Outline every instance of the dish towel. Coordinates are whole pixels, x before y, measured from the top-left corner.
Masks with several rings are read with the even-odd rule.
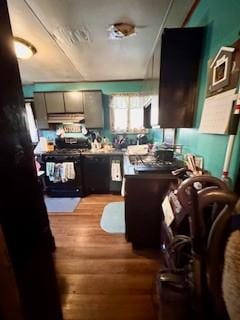
[[[75,178],[75,174],[74,163],[72,162],[63,162],[62,165],[61,178],[62,182],[65,182],[69,180],[74,180]]]
[[[121,170],[120,163],[121,162],[117,160],[113,160],[111,166],[111,175],[112,181],[122,181]]]
[[[50,181],[53,181],[55,183],[61,182],[62,168],[62,164],[60,163],[55,163],[54,171],[54,175],[52,180]]]
[[[54,181],[54,175],[55,167],[55,163],[53,162],[47,162],[46,165],[46,176],[48,176],[50,181]]]

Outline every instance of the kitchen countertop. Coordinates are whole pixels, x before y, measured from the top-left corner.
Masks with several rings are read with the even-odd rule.
[[[116,156],[122,156],[123,158],[123,172],[125,177],[137,179],[159,179],[163,178],[166,179],[171,178],[173,177],[171,173],[163,172],[148,172],[140,173],[135,171],[134,166],[135,168],[135,163],[134,159],[137,160],[139,156],[140,155],[130,155],[125,151],[127,150],[120,150],[114,149],[110,151],[104,151],[104,149],[96,150],[90,150],[92,149],[80,152],[80,150],[79,152],[79,156],[81,152],[83,156]],[[150,159],[154,156],[150,153],[149,154],[142,156],[143,160],[147,161],[152,160]],[[51,154],[51,152],[45,152],[41,155],[46,154]]]
[[[123,158],[124,174],[125,177],[129,177],[140,178],[140,179],[144,178],[150,179],[148,178],[154,179],[158,179],[163,177],[167,179],[169,178],[173,178],[171,171],[167,172],[153,171],[154,172],[149,171],[141,172],[136,172],[134,168],[135,168],[135,166],[134,162],[131,162],[128,155],[125,153]],[[184,165],[182,161],[178,160],[176,160],[176,167],[179,168],[183,166]],[[146,160],[151,160],[152,156],[152,154],[149,154],[144,156]]]
[[[103,151],[105,150],[101,149],[98,151],[93,151],[90,149],[85,151],[80,151],[79,149],[79,154],[86,155],[124,155],[125,153],[125,151],[119,150]],[[35,154],[35,156],[40,155],[40,156],[44,154],[52,154],[55,150],[51,151],[43,152]],[[70,151],[73,149],[69,149]]]
[[[117,150],[105,151],[100,149],[99,151],[94,151],[96,150],[92,151],[91,150],[87,151],[84,151],[80,154],[87,155],[124,155],[125,153],[126,152],[121,150]]]

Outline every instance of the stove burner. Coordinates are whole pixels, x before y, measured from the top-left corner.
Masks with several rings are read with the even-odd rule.
[[[177,168],[177,164],[176,161],[171,162],[169,161],[160,161],[156,158],[149,161],[139,161],[134,164],[134,170],[139,173],[142,172],[160,172],[158,173],[165,172],[169,172],[169,173]]]
[[[48,152],[47,155],[51,155],[51,156],[55,155],[59,156],[57,155],[65,155],[63,156],[70,155],[75,155],[79,156],[82,152],[86,150],[87,149],[74,149],[62,148],[60,149],[56,149],[53,151]]]

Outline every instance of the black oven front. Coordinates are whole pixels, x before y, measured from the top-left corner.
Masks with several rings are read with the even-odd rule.
[[[50,154],[48,155],[46,154],[42,157],[45,174],[45,193],[50,196],[55,197],[76,197],[83,196],[83,181],[81,169],[81,160],[80,155],[64,155]],[[65,162],[69,162],[74,164],[75,179],[69,179],[65,182],[59,181],[53,181],[47,174],[47,163],[51,163],[57,165],[57,164],[61,165]]]

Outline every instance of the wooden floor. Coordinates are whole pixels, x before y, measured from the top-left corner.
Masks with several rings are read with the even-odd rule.
[[[104,207],[107,203],[124,200],[119,196],[109,195],[92,195],[82,199],[74,213],[65,215],[59,214],[50,214],[50,220],[57,247],[55,258],[62,301],[64,320],[156,320],[152,295],[154,288],[154,277],[159,267],[160,262],[156,253],[145,251],[134,252],[130,244],[126,242],[124,234],[110,234],[103,231],[100,227],[100,219]]]

